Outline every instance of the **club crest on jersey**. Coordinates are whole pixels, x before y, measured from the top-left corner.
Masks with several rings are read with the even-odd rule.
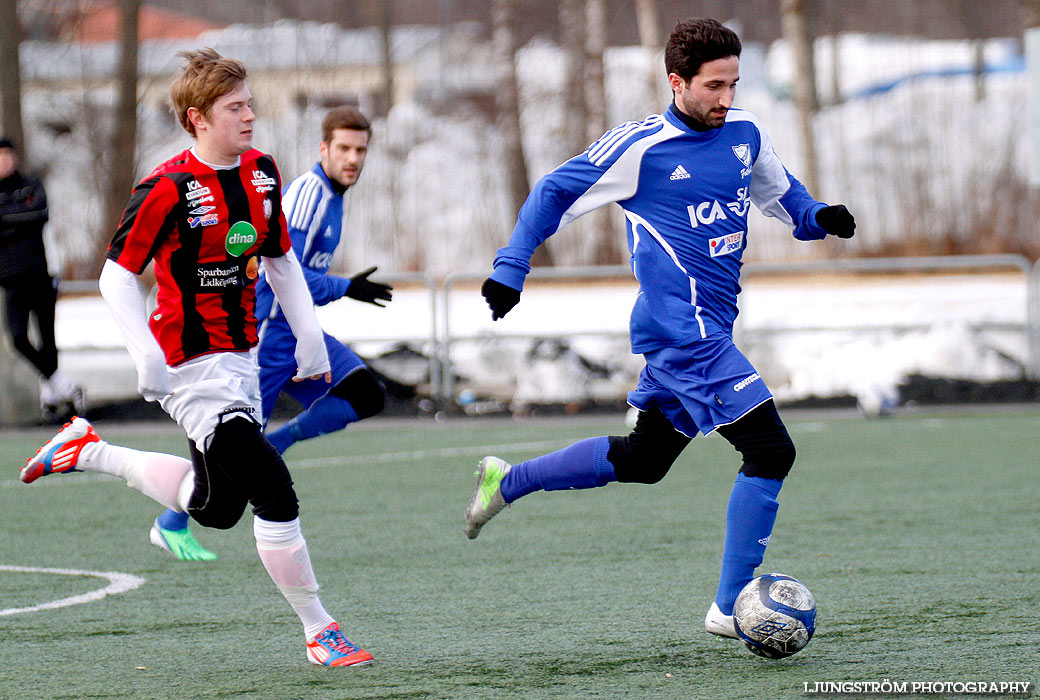
[[[226,236],[225,245],[226,251],[231,255],[236,257],[240,256],[248,250],[257,240],[257,230],[249,223],[244,221],[240,221],[231,226]]]
[[[751,158],[751,149],[749,144],[746,143],[732,146],[732,151],[739,161],[745,166],[741,173],[741,177],[747,177],[751,172],[752,161]]]
[[[191,228],[195,228],[199,226],[205,227],[214,225],[218,223],[219,219],[218,215],[215,213],[207,213],[200,216],[189,217],[187,220]]]
[[[262,194],[272,190],[277,184],[276,180],[261,170],[254,170],[252,173],[253,178],[250,183],[255,187],[257,193]]]
[[[269,220],[273,212],[273,205],[270,199],[265,198],[263,204],[263,213],[265,220]]]
[[[744,231],[738,231],[738,232],[715,238],[709,239],[709,248],[711,257],[717,257],[739,251],[742,247],[744,239]]]

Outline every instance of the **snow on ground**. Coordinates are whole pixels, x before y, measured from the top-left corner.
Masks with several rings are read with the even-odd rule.
[[[768,277],[746,279],[735,338],[780,400],[853,395],[876,401],[893,394],[897,385],[911,374],[985,381],[1022,378],[1030,364],[1027,324],[1027,285],[1020,273],[895,276],[841,274]],[[438,304],[436,325],[429,291],[420,286],[397,286],[392,304],[384,309],[343,299],[318,310],[323,325],[329,333],[352,344],[363,356],[375,358],[403,344],[429,356],[435,327],[439,339],[451,335],[452,400],[493,399],[517,408],[533,403],[620,399],[634,386],[642,361],[630,353],[627,338],[629,312],[636,293],[635,281],[613,281],[588,284],[530,281],[520,303],[506,318],[494,323],[474,284],[457,286],[449,296],[447,319]],[[119,332],[99,297],[62,297],[57,309],[57,336],[63,368],[84,386],[91,401],[99,403],[135,397],[135,376]],[[373,360],[391,378],[422,384],[426,379],[417,375],[413,357],[412,365]],[[567,345],[550,341],[562,337]]]

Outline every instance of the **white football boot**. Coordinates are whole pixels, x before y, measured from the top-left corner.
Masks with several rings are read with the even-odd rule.
[[[475,475],[477,479],[477,486],[474,493],[469,502],[465,515],[465,523],[464,532],[467,538],[475,539],[484,525],[507,505],[502,496],[500,486],[502,481],[511,469],[512,465],[499,458],[492,456],[482,458]]]
[[[737,634],[733,616],[723,614],[717,604],[713,601],[705,617],[705,628],[707,632],[721,637],[739,639]]]

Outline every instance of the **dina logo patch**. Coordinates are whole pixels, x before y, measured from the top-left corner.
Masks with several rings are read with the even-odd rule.
[[[241,221],[231,226],[226,236],[225,245],[226,251],[231,255],[236,257],[240,256],[248,250],[257,240],[257,231],[249,222]]]

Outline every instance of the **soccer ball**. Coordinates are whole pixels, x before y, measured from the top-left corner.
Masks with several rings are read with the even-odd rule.
[[[770,573],[754,579],[745,586],[736,598],[733,614],[737,634],[751,652],[770,659],[784,658],[794,654],[806,646],[815,631],[816,603],[809,589],[795,578],[777,573]]]

